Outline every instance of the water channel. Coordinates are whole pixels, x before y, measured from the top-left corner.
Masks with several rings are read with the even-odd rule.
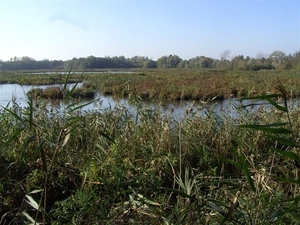
[[[227,99],[220,101],[213,101],[209,103],[205,103],[200,101],[179,101],[173,102],[155,103],[143,102],[144,106],[150,109],[157,109],[159,108],[161,112],[166,113],[173,113],[176,118],[182,118],[188,111],[192,111],[202,113],[209,109],[217,113],[231,116],[235,117],[238,115],[238,111],[237,107],[241,105],[240,99]],[[37,86],[29,85],[7,84],[2,84],[0,87],[0,106],[9,106],[13,99],[19,106],[23,107],[27,107],[27,100],[26,93],[34,88],[46,88],[51,85],[41,85]],[[121,99],[117,100],[110,96],[105,96],[98,92],[93,99],[85,99],[81,100],[80,104],[84,104],[90,101],[95,100],[93,103],[83,107],[82,110],[87,111],[95,110],[100,109],[112,109],[116,107],[116,105],[123,105],[130,109],[134,110],[134,106],[131,105],[127,99]],[[57,101],[49,104],[55,104],[56,107],[65,107],[68,103],[61,101]],[[253,102],[244,102],[244,104],[248,104]],[[70,88],[75,84],[70,84],[69,87]],[[259,103],[264,104],[264,101]],[[83,84],[78,84],[79,86]]]

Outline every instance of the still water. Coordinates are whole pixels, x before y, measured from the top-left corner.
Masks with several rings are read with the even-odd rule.
[[[235,117],[238,113],[237,107],[240,106],[240,101],[237,99],[228,99],[226,100],[218,101],[214,101],[207,104],[203,102],[199,101],[181,101],[162,103],[155,103],[143,102],[144,106],[152,110],[157,109],[164,113],[172,113],[176,118],[181,118],[187,113],[192,111],[197,112],[204,114],[208,110],[212,110],[217,113],[231,116]],[[7,84],[2,84],[0,87],[0,106],[7,106],[11,103],[12,99],[22,107],[27,107],[27,100],[26,93],[34,88],[45,88],[51,85],[41,85],[37,86],[29,85]],[[129,103],[128,99],[121,99],[117,100],[110,96],[105,96],[98,92],[94,98],[95,99],[82,100],[79,104],[84,104],[90,101],[95,100],[93,103],[86,106],[81,109],[87,111],[95,110],[112,109],[116,107],[116,105],[122,105],[134,111],[135,107]],[[55,102],[49,103],[61,108],[66,107],[69,103],[61,101],[57,101]],[[75,84],[70,84],[69,87],[70,88]],[[81,86],[82,84],[77,85]]]
[[[3,106],[9,106],[13,99],[19,106],[23,107],[27,106],[27,98],[26,93],[32,89],[37,88],[45,88],[53,86],[60,86],[58,85],[21,85],[23,86],[16,84],[4,84],[0,85],[0,105]],[[83,108],[83,110],[93,110],[95,106],[101,104],[102,109],[103,108],[114,108],[116,104],[125,104],[128,102],[124,99],[123,99],[119,101],[114,100],[111,96],[104,96],[99,93],[96,93],[96,96],[92,99],[84,99],[79,103],[83,104],[95,100],[95,104],[91,104]],[[54,101],[49,103],[54,105],[57,106],[62,107],[67,106],[68,103],[63,102],[62,100]],[[68,87],[70,89],[76,84],[69,84]],[[81,87],[83,83],[79,83],[76,87]]]

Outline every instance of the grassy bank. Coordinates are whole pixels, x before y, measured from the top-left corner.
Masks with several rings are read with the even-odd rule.
[[[51,224],[204,224],[295,224],[300,223],[299,200],[298,159],[296,155],[298,147],[289,145],[288,139],[297,142],[300,134],[300,114],[296,110],[288,114],[276,104],[271,110],[262,107],[255,113],[242,109],[238,118],[233,118],[224,113],[217,114],[208,108],[205,116],[195,111],[188,111],[183,119],[178,120],[161,112],[144,108],[141,102],[134,98],[129,98],[136,108],[136,114],[132,114],[126,107],[119,105],[110,110],[100,108],[94,111],[86,112],[76,111],[76,105],[66,108],[63,114],[57,107],[50,109],[42,106],[35,108],[31,100],[25,110],[15,104],[9,109],[2,109],[0,116],[1,129],[0,186],[0,224],[17,224],[17,221],[34,221]],[[264,132],[273,130],[272,126],[262,128],[258,131],[239,127],[246,124],[267,124],[289,122],[289,118],[294,122],[283,125],[282,130],[274,130],[278,138],[267,137]]]
[[[57,73],[53,72],[53,74],[47,74],[46,72],[40,71],[11,71],[3,72],[5,71],[0,71],[0,84],[10,84],[31,85],[46,85],[59,84],[63,84],[66,78],[70,73],[71,75],[68,81],[70,83],[75,83],[82,82],[83,80],[83,74],[72,74],[71,71],[64,72],[67,74],[62,74],[62,73],[58,71]]]

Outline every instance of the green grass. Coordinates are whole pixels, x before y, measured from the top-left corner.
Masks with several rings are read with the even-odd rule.
[[[118,104],[113,110],[100,108],[93,111],[85,112],[76,110],[80,105],[75,104],[63,109],[63,113],[57,108],[48,108],[42,104],[38,107],[29,98],[27,107],[21,109],[16,103],[10,108],[2,108],[0,116],[1,129],[0,145],[1,149],[0,162],[0,191],[0,224],[17,224],[19,220],[56,224],[192,224],[300,224],[298,166],[298,140],[300,128],[300,115],[297,109],[286,111],[275,103],[271,109],[263,107],[255,113],[241,108],[239,118],[233,118],[224,113],[217,114],[209,107],[204,116],[196,111],[187,111],[183,119],[177,120],[174,116],[155,110],[146,109],[139,99],[131,96],[129,100],[136,107],[136,113],[132,114],[128,108]],[[263,129],[258,125],[266,125],[267,129]],[[282,128],[279,133],[276,128]]]

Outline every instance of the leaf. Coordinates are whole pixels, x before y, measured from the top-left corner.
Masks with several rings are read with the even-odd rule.
[[[68,118],[68,123],[65,127],[65,129],[69,128],[73,125],[80,121],[81,119],[82,121],[82,117],[78,116],[73,116]],[[73,130],[68,131],[70,132]]]
[[[72,89],[68,91],[66,97],[64,98],[68,99],[72,94],[76,88],[78,84],[77,82],[72,88]]]
[[[68,132],[65,137],[63,142],[62,147],[66,145],[69,140],[70,136],[70,132]]]
[[[290,140],[284,137],[277,136],[269,134],[266,134],[267,137],[273,140],[278,141],[278,142],[287,146],[296,147],[300,147],[297,144]]]
[[[36,136],[37,135],[33,135],[29,137],[25,143],[23,147],[23,151],[24,150],[28,147],[29,144],[35,140]]]
[[[244,128],[249,128],[251,129],[258,130],[262,131],[266,133],[281,134],[289,134],[293,133],[289,130],[284,128],[273,128],[274,124],[269,124],[271,125],[239,125],[239,127]],[[287,123],[283,123],[283,125],[285,124]]]
[[[32,98],[29,98],[29,101],[27,102],[29,106],[29,121],[30,131],[32,129],[33,121],[33,103]]]
[[[100,145],[98,144],[96,144],[96,148],[97,147],[106,155],[108,155],[107,151]]]
[[[281,95],[277,94],[266,94],[268,95],[264,95],[251,97],[242,98],[241,100],[256,100],[254,99],[258,100],[262,100],[268,98],[272,98],[281,97]]]
[[[44,189],[37,189],[30,192],[30,194],[32,194],[39,193],[44,191]]]
[[[288,109],[285,107],[280,105],[271,99],[269,98],[265,98],[268,102],[269,100],[269,103],[273,105],[275,107],[281,111],[286,112],[288,112]]]
[[[26,128],[22,128],[16,131],[3,145],[0,146],[3,147],[7,145],[12,141],[16,139],[16,137]]]
[[[299,178],[296,180],[286,177],[278,177],[276,176],[275,178],[287,183],[290,183],[288,184],[292,183],[300,185],[300,178]]]
[[[271,99],[274,98],[283,97],[279,94],[272,94],[268,95],[263,95],[254,97],[244,98],[240,100],[266,100],[272,105],[281,111],[286,112],[288,112],[288,109],[285,107],[280,105],[273,100]],[[261,103],[252,103],[254,104],[250,104],[243,106],[245,108],[249,106],[261,105]]]
[[[257,126],[260,127],[276,127],[283,126],[289,124],[286,122],[284,123],[275,123],[263,125],[240,125],[240,127],[250,128],[257,127]]]
[[[99,134],[113,143],[115,143],[115,141],[106,134],[102,132],[99,132]]]
[[[281,217],[279,216],[283,213],[282,212],[281,210],[278,210],[273,213],[271,215],[268,220],[271,222],[272,220],[274,222],[276,218]]]
[[[285,157],[295,160],[299,161],[300,159],[300,158],[296,153],[292,152],[284,151],[280,149],[276,148],[272,148],[270,149],[280,154]]]
[[[89,101],[89,102],[84,104],[78,105],[78,103],[74,103],[69,105],[66,109],[70,109],[72,111],[76,111],[74,110],[80,109],[97,101],[98,100],[92,100],[94,101]],[[75,106],[77,107],[71,108],[74,106]],[[76,106],[77,104],[78,106]]]
[[[137,196],[145,202],[145,203],[156,206],[160,206],[160,204],[156,202],[150,200],[146,198],[142,195],[141,194],[137,194]]]
[[[23,123],[23,119],[14,112],[13,111],[9,109],[4,107],[5,106],[1,106],[4,110],[8,112],[14,117],[18,120]]]
[[[191,198],[189,199],[194,198],[193,196],[189,195],[184,192],[183,191],[171,188],[164,188],[164,189],[176,194],[177,194],[182,197],[187,198]]]
[[[27,203],[31,205],[35,210],[40,211],[39,205],[38,204],[30,195],[26,195],[27,200],[28,199]]]
[[[43,140],[38,147],[38,149],[40,152],[41,157],[43,165],[43,168],[45,172],[47,171],[47,167],[46,154],[43,148],[43,144],[46,142]]]
[[[246,105],[242,105],[239,107],[244,108],[255,106],[265,105],[267,103],[251,103]]]
[[[255,192],[256,188],[255,189],[254,183],[251,176],[249,171],[248,166],[246,163],[245,156],[244,157],[243,153],[238,153],[240,152],[236,149],[235,148],[234,154],[237,158],[239,163],[240,163],[242,169],[250,185],[251,189]],[[242,149],[242,143],[239,142],[239,148]]]
[[[281,217],[288,213],[289,213],[295,209],[295,208],[299,208],[297,207],[298,205],[299,199],[300,197],[298,196],[296,197],[289,198],[285,200],[282,200],[282,203],[286,202],[287,203],[291,203],[286,209],[282,211],[280,210],[278,210],[271,215],[269,220],[270,220],[276,216],[279,217]]]
[[[22,213],[28,220],[34,224],[37,224],[33,218],[27,213],[24,211]]]
[[[241,169],[240,165],[236,162],[235,161],[230,159],[226,159],[226,161],[232,164]]]
[[[64,83],[63,90],[66,91],[67,85],[69,81],[69,77],[70,78],[73,65],[72,64],[68,72],[66,79]]]
[[[255,193],[256,189],[254,185],[254,183],[251,177],[248,167],[243,159],[242,162],[241,161],[243,168],[243,170],[248,181],[252,190],[253,190]]]
[[[225,215],[225,211],[218,206],[211,202],[206,203],[211,207],[215,209],[215,210],[223,215]]]

